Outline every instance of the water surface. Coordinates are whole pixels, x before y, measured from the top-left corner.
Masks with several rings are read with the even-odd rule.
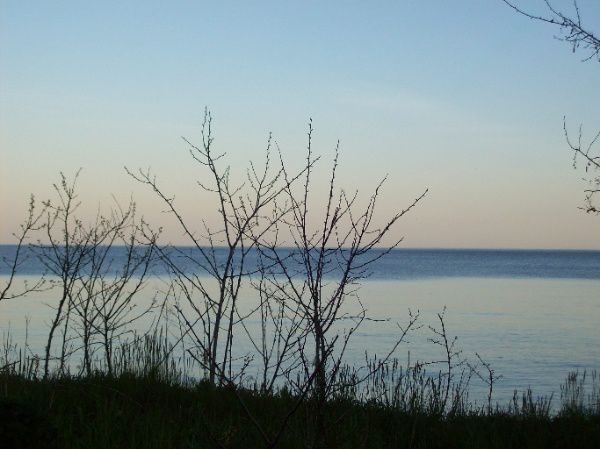
[[[437,360],[443,355],[438,347],[427,341],[431,334],[427,325],[437,326],[437,314],[446,308],[445,320],[449,334],[458,337],[457,348],[462,349],[464,357],[474,361],[476,351],[503,377],[497,385],[495,398],[505,404],[515,389],[522,390],[531,386],[536,394],[559,394],[559,387],[570,370],[600,369],[600,251],[444,250],[393,250],[370,267],[370,277],[362,282],[359,295],[370,317],[388,321],[366,321],[349,346],[347,361],[357,365],[362,363],[367,351],[370,355],[387,353],[399,336],[398,323],[406,323],[409,308],[420,313],[423,327],[398,348],[396,355],[402,360],[410,353],[411,360]],[[49,306],[56,303],[56,292],[48,291],[0,304],[0,328],[5,334],[9,328],[16,342],[23,341],[25,337],[25,316],[29,320],[28,337],[32,351],[41,351],[52,311]],[[138,300],[143,303],[149,301],[164,288],[164,271],[156,265],[153,277]],[[34,279],[44,270],[36,258],[32,256],[21,268],[20,283],[24,278]],[[256,301],[256,293],[247,287],[242,293],[247,308]],[[235,348],[240,355],[252,348],[241,335]],[[10,256],[15,247],[0,246],[0,255]],[[194,273],[197,267],[189,262],[183,269]],[[0,271],[0,281],[5,282],[7,272],[4,266]],[[484,393],[476,388],[475,397],[481,399]],[[116,261],[122,256],[117,249],[113,254]],[[250,266],[256,263],[256,258],[250,257]],[[138,326],[143,329],[147,322],[139,322]],[[335,269],[330,276],[331,283],[335,278]],[[258,325],[250,319],[249,326]],[[350,303],[348,311],[356,306]]]

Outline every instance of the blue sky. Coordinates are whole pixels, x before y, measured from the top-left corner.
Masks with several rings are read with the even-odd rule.
[[[167,238],[179,242],[181,234],[171,226],[153,197],[125,174],[122,166],[152,168],[168,191],[175,194],[192,221],[213,214],[193,188],[199,173],[191,163],[180,135],[197,141],[205,105],[212,109],[217,147],[228,153],[228,162],[241,173],[248,160],[260,158],[271,130],[291,164],[301,164],[308,119],[313,118],[315,149],[329,162],[337,139],[341,141],[341,181],[344,187],[368,193],[385,173],[389,175],[380,206],[383,212],[403,207],[427,187],[431,194],[401,225],[395,235],[405,235],[405,247],[599,248],[598,219],[581,213],[583,173],[573,170],[562,132],[563,115],[575,130],[581,122],[590,137],[600,126],[600,67],[597,62],[580,62],[585,53],[572,53],[568,45],[553,38],[559,30],[515,14],[499,0],[376,2],[44,2],[0,1],[0,208],[0,242],[8,242],[24,213],[29,192],[41,199],[51,196],[50,187],[62,170],[68,175],[83,167],[80,183],[83,214],[93,214],[99,202],[108,207],[111,193],[124,202],[133,194],[147,220],[168,226]],[[585,25],[600,31],[600,1],[579,1]],[[543,13],[543,1],[521,0],[520,5]],[[569,12],[569,0],[554,3]]]

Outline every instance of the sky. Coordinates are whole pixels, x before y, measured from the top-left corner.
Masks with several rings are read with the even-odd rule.
[[[155,196],[128,176],[124,169],[150,168],[166,191],[175,196],[189,223],[214,220],[215,210],[199,190],[196,181],[205,179],[207,173],[192,162],[181,136],[198,143],[205,107],[212,112],[215,149],[224,152],[235,176],[242,177],[249,161],[261,161],[271,131],[290,167],[302,167],[309,119],[314,123],[313,150],[322,156],[314,190],[322,192],[338,138],[340,142],[339,186],[368,197],[382,177],[388,175],[378,205],[381,218],[404,207],[427,188],[428,196],[400,222],[392,237],[404,236],[403,247],[482,248],[555,248],[600,249],[599,218],[582,213],[585,184],[582,170],[575,170],[563,133],[563,116],[574,134],[582,123],[584,136],[592,137],[600,127],[600,65],[555,38],[559,29],[521,17],[499,0],[361,1],[116,2],[0,1],[0,243],[9,243],[24,217],[30,193],[40,200],[53,197],[52,186],[61,171],[70,177],[81,167],[78,187],[82,217],[93,217],[98,208],[110,207],[114,198],[125,204],[132,196],[147,221],[165,227],[164,239],[177,243],[186,242]],[[585,26],[600,31],[600,1],[578,0]],[[543,0],[520,0],[520,6],[543,14]],[[571,13],[571,1],[556,1],[556,5]]]

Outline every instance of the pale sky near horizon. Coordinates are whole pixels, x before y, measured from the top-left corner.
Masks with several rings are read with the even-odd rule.
[[[582,123],[584,136],[591,137],[600,129],[600,65],[597,61],[582,62],[586,52],[572,53],[568,45],[553,38],[560,30],[519,16],[499,0],[427,1],[173,2],[29,2],[0,0],[0,243],[9,243],[25,213],[30,192],[41,200],[52,196],[51,187],[61,171],[70,176],[82,167],[80,183],[81,214],[92,217],[99,203],[109,207],[112,193],[123,203],[133,195],[147,221],[167,226],[166,239],[185,244],[180,231],[167,220],[153,195],[126,175],[123,167],[152,169],[165,189],[176,196],[192,223],[215,214],[197,194],[196,179],[204,173],[192,163],[180,135],[198,142],[205,105],[213,112],[215,147],[225,152],[234,172],[242,173],[249,160],[259,160],[271,131],[291,165],[301,164],[306,144],[307,121],[313,117],[315,151],[322,155],[325,165],[331,160],[336,141],[341,140],[340,181],[343,187],[368,194],[383,175],[389,175],[379,206],[382,213],[405,207],[427,187],[429,196],[402,221],[393,236],[405,236],[404,247],[503,248],[567,248],[600,249],[600,219],[577,210],[583,204],[584,172],[575,170],[563,134],[563,115],[575,134]],[[600,0],[578,0],[584,24],[600,33]],[[543,0],[520,0],[519,4],[533,12],[544,12]],[[571,1],[557,0],[553,3],[571,14]]]

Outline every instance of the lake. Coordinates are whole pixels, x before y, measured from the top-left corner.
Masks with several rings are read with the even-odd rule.
[[[569,371],[600,369],[600,251],[508,250],[463,250],[399,249],[391,252],[370,266],[369,277],[362,281],[359,295],[370,317],[378,321],[366,321],[355,335],[346,354],[347,362],[358,365],[364,361],[365,354],[385,354],[400,335],[396,323],[405,323],[408,310],[420,311],[422,328],[410,336],[409,343],[400,345],[395,355],[402,361],[407,359],[429,361],[442,357],[441,349],[427,341],[432,335],[427,325],[437,326],[437,315],[446,307],[445,322],[449,335],[458,337],[457,344],[465,358],[475,362],[475,351],[503,377],[497,383],[494,398],[505,404],[516,389],[521,391],[531,386],[536,395],[560,394],[560,387]],[[29,320],[28,337],[32,350],[41,352],[52,310],[47,306],[55,301],[56,294],[51,291],[33,294],[28,297],[0,303],[0,328],[5,335],[9,328],[15,342],[23,341],[25,334],[25,316]],[[159,290],[164,289],[165,272],[155,267],[154,275],[147,285],[139,301],[147,301]],[[19,281],[33,279],[43,271],[40,263],[32,256],[21,268]],[[236,346],[239,355],[251,350],[250,345],[241,337]],[[243,292],[249,307],[256,299],[256,293],[247,287]],[[473,397],[479,400],[484,396],[483,386],[474,383]],[[0,255],[10,257],[15,247],[5,245],[0,247]],[[0,270],[0,281],[4,282],[8,273],[4,265]],[[256,258],[249,257],[249,267],[256,263]],[[185,268],[193,273],[195,265],[191,264]],[[120,256],[117,249],[114,254],[116,261]],[[335,269],[329,277],[335,279]],[[258,324],[250,320],[250,326]]]

